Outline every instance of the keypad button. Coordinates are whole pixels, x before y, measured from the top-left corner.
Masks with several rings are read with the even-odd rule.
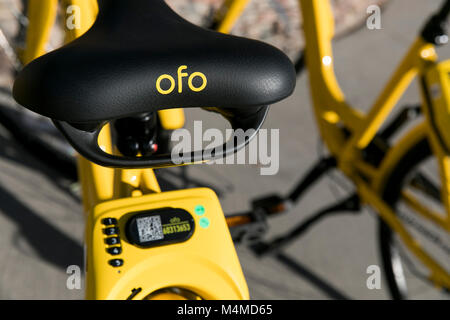
[[[114,255],[119,255],[122,251],[121,247],[110,247],[112,248],[108,248],[107,251],[109,254]]]
[[[107,243],[105,244],[111,245],[115,245],[120,244],[120,238],[118,237],[109,237],[111,238],[106,238],[105,242]]]
[[[114,267],[118,267],[122,266],[124,262],[123,261],[122,259],[111,259],[113,260],[109,260],[109,264]]]
[[[119,229],[116,227],[108,227],[110,228],[105,228],[104,231],[105,234],[110,236],[113,235],[117,235],[119,233]]]
[[[113,218],[105,218],[103,219],[102,220],[102,224],[109,226],[110,225],[116,225],[117,223],[117,219]]]

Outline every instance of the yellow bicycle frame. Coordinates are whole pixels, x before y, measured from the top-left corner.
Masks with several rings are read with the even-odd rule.
[[[332,154],[337,160],[338,166],[355,184],[361,200],[375,208],[392,229],[399,235],[405,244],[430,271],[430,279],[438,286],[450,288],[450,275],[415,240],[389,206],[381,199],[380,192],[391,172],[402,156],[413,146],[425,137],[430,139],[432,147],[440,166],[445,208],[447,215],[445,219],[423,207],[409,195],[409,204],[425,217],[429,218],[445,230],[450,231],[448,175],[449,170],[448,157],[436,141],[434,131],[427,121],[413,129],[398,143],[390,150],[380,167],[376,168],[365,162],[361,156],[361,151],[372,142],[381,126],[385,121],[406,89],[417,75],[422,75],[428,70],[436,65],[437,57],[433,45],[426,43],[420,38],[416,40],[367,114],[362,114],[348,105],[335,77],[333,66],[332,40],[334,33],[334,20],[329,2],[318,0],[300,0],[303,18],[303,25],[306,42],[306,59],[316,119],[323,139]],[[340,125],[350,130],[351,136],[347,140],[343,135]],[[369,178],[367,182],[362,176]]]

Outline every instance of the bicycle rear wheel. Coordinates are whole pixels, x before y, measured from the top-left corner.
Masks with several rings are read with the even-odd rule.
[[[448,271],[450,270],[450,237],[448,233],[420,215],[409,205],[405,198],[406,194],[412,195],[424,205],[438,212],[444,212],[440,196],[440,178],[436,161],[432,153],[427,139],[423,139],[407,152],[394,168],[383,192],[383,199],[394,208],[398,217],[408,230],[430,255]],[[449,291],[443,289],[438,291],[429,280],[427,270],[412,254],[401,241],[398,235],[380,218],[378,226],[378,243],[385,276],[391,295],[392,299],[450,299]]]

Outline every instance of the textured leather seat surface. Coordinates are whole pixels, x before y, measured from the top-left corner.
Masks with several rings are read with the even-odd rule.
[[[179,16],[162,0],[108,0],[101,2],[99,17],[91,29],[81,37],[67,45],[35,60],[25,67],[15,81],[13,92],[15,99],[22,105],[40,114],[58,120],[79,123],[108,120],[167,108],[193,107],[245,108],[270,104],[289,96],[295,87],[295,72],[291,62],[281,51],[265,43],[210,31],[191,24]]]

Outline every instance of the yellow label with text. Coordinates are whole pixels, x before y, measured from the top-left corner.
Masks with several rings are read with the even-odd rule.
[[[183,232],[187,232],[191,230],[191,227],[188,221],[182,221],[184,222],[172,223],[163,225],[163,235],[176,233]]]

